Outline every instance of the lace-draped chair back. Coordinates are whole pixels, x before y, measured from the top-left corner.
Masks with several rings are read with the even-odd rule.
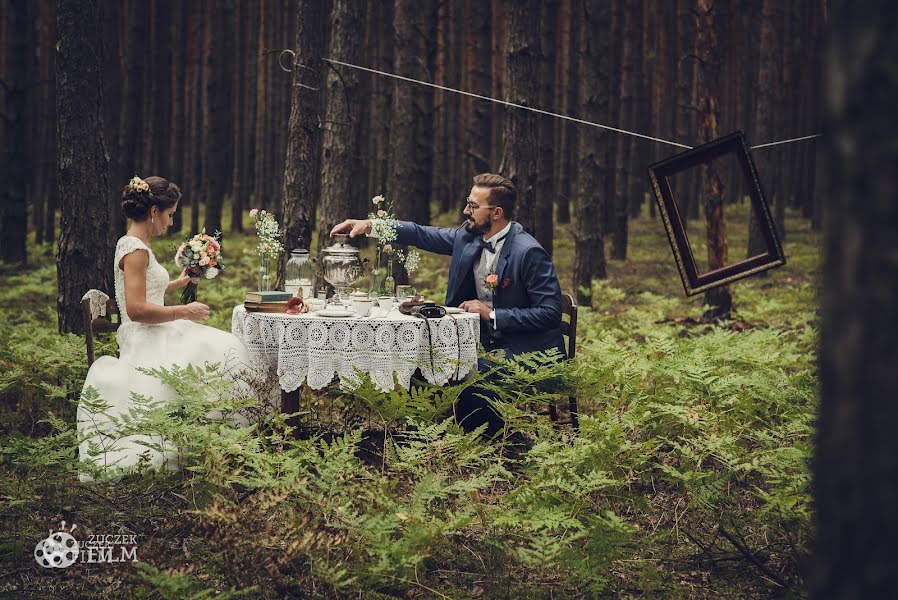
[[[121,323],[124,324],[132,322],[127,313],[124,279],[124,273],[120,266],[121,260],[127,255],[137,250],[146,250],[149,255],[149,263],[146,274],[146,300],[153,304],[163,306],[166,288],[169,282],[169,275],[166,269],[156,259],[151,249],[138,238],[131,236],[123,236],[119,240],[116,248],[114,270],[115,294],[120,313]]]

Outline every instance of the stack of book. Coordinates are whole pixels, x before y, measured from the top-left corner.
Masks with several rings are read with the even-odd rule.
[[[269,312],[273,313],[284,312],[287,307],[287,302],[292,296],[290,292],[276,291],[251,291],[246,293],[244,305],[247,312]]]

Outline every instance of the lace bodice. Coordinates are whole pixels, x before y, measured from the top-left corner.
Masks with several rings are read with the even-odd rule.
[[[149,262],[146,275],[146,300],[153,304],[164,306],[164,298],[169,279],[168,271],[156,259],[151,249],[138,238],[126,235],[119,239],[116,248],[114,263],[114,280],[116,301],[118,305],[122,324],[131,322],[127,309],[124,280],[124,273],[119,265],[123,257],[137,250],[146,250],[149,255]]]

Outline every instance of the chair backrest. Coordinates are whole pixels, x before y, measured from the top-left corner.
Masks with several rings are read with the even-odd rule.
[[[94,346],[94,338],[99,333],[116,331],[120,325],[120,317],[117,304],[104,293],[95,289],[91,289],[82,298],[81,303],[86,341],[88,367],[95,361]]]
[[[578,307],[572,295],[563,292],[562,297],[562,311],[563,315],[561,327],[563,337],[567,335],[567,354],[566,358],[569,360],[574,358],[576,351],[576,342],[577,320]]]

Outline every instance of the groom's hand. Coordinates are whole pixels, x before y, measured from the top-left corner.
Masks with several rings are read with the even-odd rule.
[[[370,233],[372,228],[372,224],[371,220],[364,219],[366,220],[347,219],[334,227],[329,234],[332,236],[336,234],[348,233],[351,238],[361,235]]]
[[[489,306],[478,300],[468,300],[460,304],[460,308],[467,312],[479,314],[482,320],[489,320],[490,308]]]

